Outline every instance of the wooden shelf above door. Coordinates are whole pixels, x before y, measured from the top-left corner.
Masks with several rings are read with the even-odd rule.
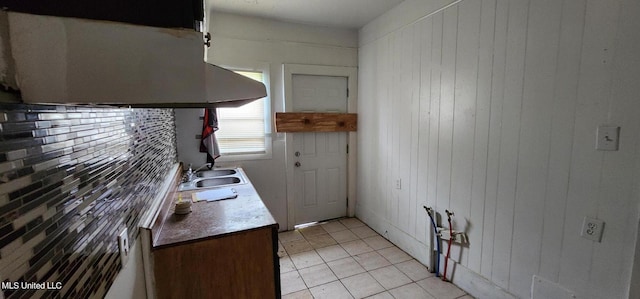
[[[357,114],[353,113],[316,113],[304,112],[300,113],[296,112],[275,112],[275,118],[276,132],[340,132],[357,131]]]

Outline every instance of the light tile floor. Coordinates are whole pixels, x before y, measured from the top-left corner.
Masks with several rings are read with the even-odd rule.
[[[385,239],[356,218],[344,218],[291,231],[279,233],[279,247],[282,299],[302,298],[323,298],[338,299],[345,298],[414,299],[418,298],[435,299],[472,299],[472,297],[451,283],[444,282],[429,272],[425,266]]]

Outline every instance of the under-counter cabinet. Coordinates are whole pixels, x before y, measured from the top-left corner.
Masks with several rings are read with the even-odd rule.
[[[157,249],[153,253],[156,282],[156,294],[158,298],[279,298],[279,271],[274,257],[277,253],[277,229],[267,227],[253,230],[244,231],[210,239]]]
[[[198,191],[172,192],[164,206],[165,211],[160,213],[154,224],[151,251],[155,284],[155,296],[159,298],[280,298],[280,282],[277,233],[278,225],[247,178],[245,184],[234,186],[238,194],[238,198],[212,202],[197,202],[193,204],[191,213],[184,215],[173,214],[171,204],[180,193],[183,198],[191,198],[191,193]]]

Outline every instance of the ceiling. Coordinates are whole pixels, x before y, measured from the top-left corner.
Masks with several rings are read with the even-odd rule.
[[[210,9],[217,11],[279,20],[300,23],[315,25],[356,29],[361,27],[403,1],[404,0],[207,0]]]

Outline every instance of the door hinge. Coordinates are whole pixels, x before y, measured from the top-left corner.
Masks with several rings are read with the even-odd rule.
[[[346,152],[348,155],[349,151],[349,145],[347,145],[346,148]]]
[[[346,206],[348,207],[349,206],[348,197],[346,199]]]
[[[347,87],[346,91],[347,99],[349,96],[349,90]]]

